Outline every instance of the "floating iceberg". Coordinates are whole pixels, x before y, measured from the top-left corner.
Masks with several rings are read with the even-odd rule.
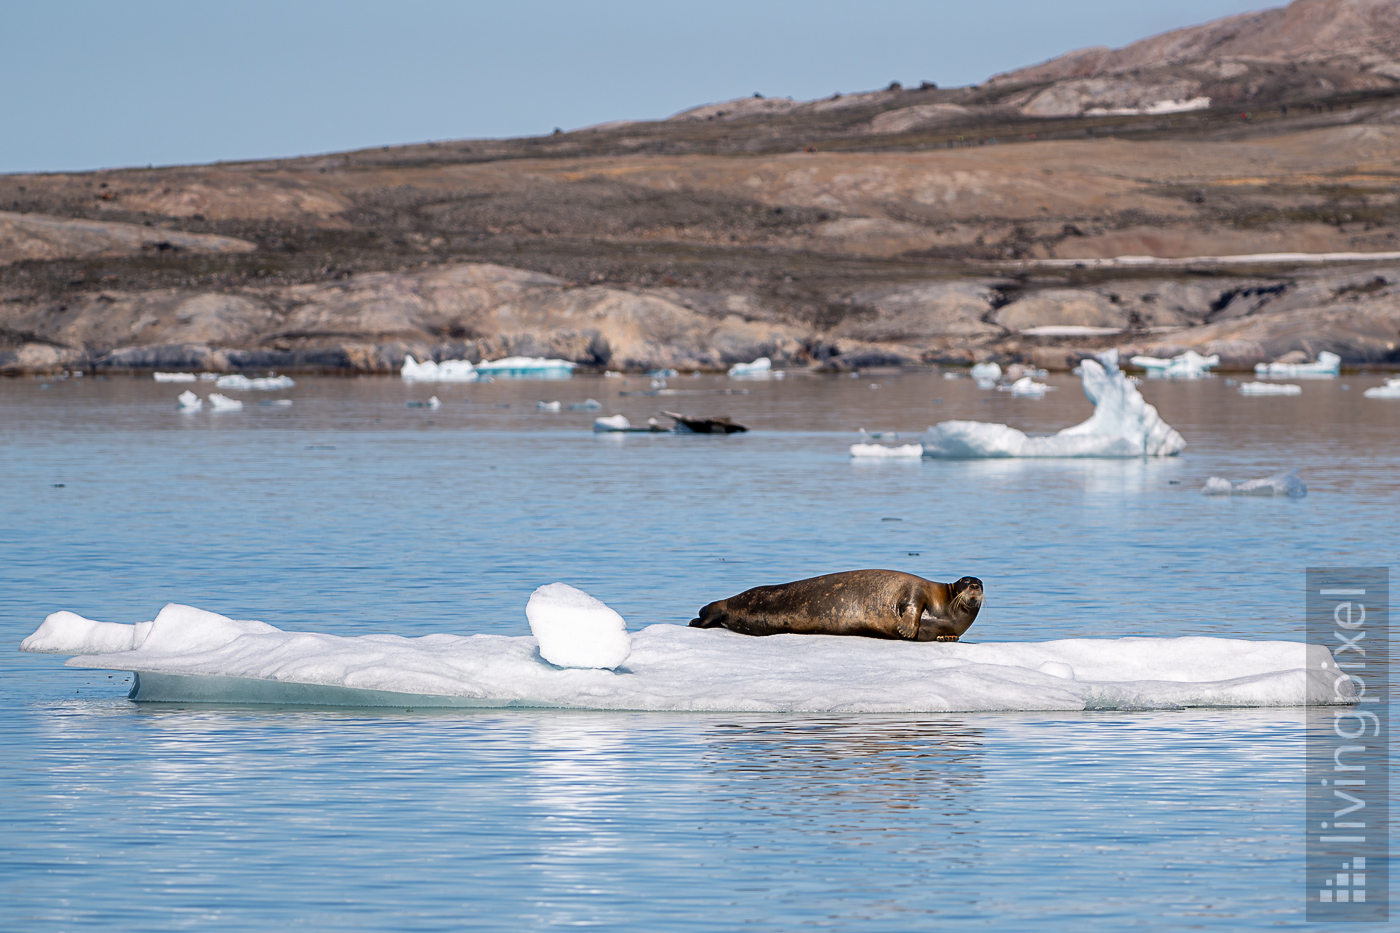
[[[975,363],[971,368],[970,374],[981,389],[990,389],[995,387],[1001,378],[1002,374],[1001,366],[994,362]]]
[[[600,402],[590,397],[579,403],[571,403],[567,406],[571,410],[579,410],[594,411],[599,410],[603,407]]]
[[[890,446],[878,444],[862,444],[850,445],[850,456],[857,458],[911,459],[920,459],[923,454],[923,446],[919,444],[912,444],[897,446]]]
[[[243,409],[243,402],[238,400],[232,399],[218,393],[211,393],[208,398],[212,411],[219,412],[226,412],[239,411]]]
[[[1132,357],[1129,363],[1147,371],[1149,378],[1195,379],[1210,375],[1209,370],[1219,364],[1219,356],[1214,354],[1208,357],[1202,356],[1194,351],[1188,350],[1184,353],[1171,359],[1163,359],[1141,355]]]
[[[575,363],[559,359],[516,357],[509,357],[498,360],[482,362],[475,367],[478,374],[509,378],[525,378],[558,379],[570,378],[575,367]]]
[[[734,378],[765,379],[773,376],[771,361],[769,357],[761,357],[750,363],[736,363],[728,371],[728,376]]]
[[[177,397],[178,408],[185,411],[197,411],[202,408],[203,402],[196,394],[189,390],[186,390]]]
[[[450,360],[439,362],[428,360],[418,363],[412,355],[407,355],[401,368],[401,378],[405,381],[446,382],[476,382],[481,378],[474,364],[466,360]]]
[[[626,660],[631,651],[631,640],[622,617],[603,602],[576,588],[563,583],[554,583],[539,587],[532,595],[525,609],[530,628],[538,643],[541,658],[559,667],[571,668],[616,669]]]
[[[598,433],[615,432],[625,432],[631,429],[630,421],[623,415],[619,415],[599,417],[594,420],[593,430]]]
[[[1352,695],[1334,696],[1335,662],[1325,645],[1206,637],[1087,639],[1001,643],[917,643],[846,637],[782,635],[761,638],[672,624],[651,624],[632,635],[624,669],[562,667],[543,660],[539,637],[436,634],[414,638],[383,634],[354,637],[284,631],[257,621],[238,621],[188,606],[170,604],[151,622],[126,625],[89,620],[68,612],[55,612],[20,646],[23,651],[75,654],[68,666],[135,672],[132,699],[147,701],[422,707],[559,707],[627,710],[893,712],[1271,707],[1352,703]],[[602,661],[616,659],[624,633],[596,600],[574,606],[572,593],[546,586],[531,621],[549,641],[562,631],[563,661],[593,660],[594,635],[618,638]]]
[[[969,421],[947,421],[930,428],[924,437],[924,456],[931,458],[1043,458],[1084,457],[1103,458],[1177,455],[1186,446],[1183,437],[1161,419],[1154,406],[1147,404],[1131,381],[1117,367],[1117,351],[1109,351],[1100,357],[1105,363],[1085,359],[1081,371],[1084,393],[1095,406],[1095,413],[1083,423],[1062,430],[1054,435],[1033,437],[1007,425]]]
[[[1245,395],[1256,395],[1285,396],[1301,394],[1301,387],[1293,384],[1286,384],[1249,382],[1239,385],[1239,393]]]
[[[1211,476],[1201,491],[1206,495],[1213,496],[1284,496],[1296,498],[1306,497],[1307,493],[1306,485],[1300,479],[1296,468],[1288,471],[1267,477],[1234,484],[1225,478]]]
[[[1312,363],[1262,363],[1255,366],[1256,374],[1274,377],[1331,377],[1339,375],[1341,359],[1337,354],[1327,351],[1322,351],[1317,356],[1317,360]]]
[[[562,403],[558,400],[546,401],[542,400],[536,402],[536,407],[538,411],[549,412],[558,412],[562,410]]]
[[[1396,399],[1400,399],[1400,378],[1391,378],[1383,385],[1365,390],[1363,394],[1365,398]]]
[[[175,372],[155,372],[153,375],[154,381],[162,383],[188,383],[197,381],[197,377],[195,373]]]
[[[1014,397],[1042,398],[1052,387],[1045,384],[1034,382],[1032,376],[1023,376],[1008,386],[998,387],[1005,391],[1009,391]]]
[[[231,374],[218,377],[215,383],[218,388],[238,390],[261,390],[268,391],[288,389],[292,388],[297,384],[290,377],[284,376],[249,378],[240,374]]]

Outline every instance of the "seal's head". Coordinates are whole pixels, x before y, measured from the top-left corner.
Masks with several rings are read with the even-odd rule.
[[[967,625],[971,625],[983,603],[984,595],[982,582],[979,578],[965,576],[952,584],[950,589],[952,596],[948,609],[948,616],[959,623],[965,620]]]

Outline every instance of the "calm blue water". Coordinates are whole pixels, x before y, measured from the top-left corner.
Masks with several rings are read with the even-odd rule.
[[[57,608],[123,623],[150,619],[169,600],[293,629],[349,634],[529,633],[522,607],[536,585],[563,579],[607,601],[635,627],[687,620],[701,604],[756,584],[866,566],[985,580],[989,601],[969,639],[1198,634],[1300,639],[1305,566],[1398,564],[1394,513],[1400,490],[1400,405],[1360,397],[1380,375],[1306,384],[1302,398],[1241,398],[1221,380],[1146,384],[1143,391],[1190,443],[1185,455],[1162,462],[853,463],[845,453],[857,427],[915,432],[940,419],[971,418],[1053,431],[1090,413],[1072,377],[1039,402],[924,375],[748,383],[749,395],[702,394],[736,387],[722,379],[671,379],[686,395],[641,398],[643,379],[423,387],[388,379],[300,379],[291,409],[250,404],[243,413],[177,413],[174,387],[144,379],[0,380],[0,628],[11,647]],[[860,716],[645,714],[530,711],[423,713],[140,706],[125,700],[125,675],[63,668],[58,657],[0,653],[0,928],[21,930],[330,929],[831,929],[1247,929],[1303,923],[1303,719],[1300,711]],[[592,436],[590,412],[537,413],[535,400],[589,397],[638,422],[665,409],[729,415],[756,430],[732,437]],[[1215,500],[1198,494],[1207,475],[1252,479],[1297,465],[1311,492],[1305,500]],[[404,406],[434,393],[445,403],[438,411]]]

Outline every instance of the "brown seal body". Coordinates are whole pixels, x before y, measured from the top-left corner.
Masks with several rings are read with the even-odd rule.
[[[919,641],[957,641],[975,620],[984,598],[981,580],[966,576],[951,584],[934,582],[912,574],[886,570],[861,570],[830,574],[784,584],[756,587],[730,598],[707,604],[689,625],[703,628],[722,627],[739,633],[760,636],[786,633],[848,635]]]

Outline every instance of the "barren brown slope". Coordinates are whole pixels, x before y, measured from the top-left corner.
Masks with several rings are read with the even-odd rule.
[[[1400,251],[1400,90],[1376,62],[1396,36],[1391,4],[1303,1],[1244,26],[1217,24],[1129,47],[1128,63],[1155,47],[1166,71],[1000,79],[978,88],[895,88],[812,103],[759,101],[703,107],[663,122],[626,124],[535,139],[455,142],[264,162],[58,175],[0,176],[0,207],[46,235],[45,253],[0,266],[0,365],[9,368],[198,366],[391,370],[406,352],[436,356],[547,352],[596,366],[716,366],[766,353],[792,365],[845,367],[997,357],[1062,364],[1102,346],[1221,346],[1236,366],[1290,350],[1336,349],[1354,363],[1394,360],[1394,264],[1324,268],[1277,261],[1169,270],[1035,269],[1035,259]],[[1195,90],[1233,89],[1230,104],[1177,113],[1086,114],[1094,100],[1147,101],[1184,74],[1169,50],[1219,48],[1230,30],[1256,51],[1308,35],[1325,39],[1297,49],[1299,61],[1327,46],[1315,65],[1231,59]],[[90,221],[166,247],[93,251]],[[1037,328],[1081,326],[1116,331],[1097,338],[1031,335]],[[1355,22],[1370,23],[1385,34],[1357,40]],[[241,254],[211,247],[238,241],[256,247]],[[1276,333],[1267,322],[1286,311],[1294,317]]]

